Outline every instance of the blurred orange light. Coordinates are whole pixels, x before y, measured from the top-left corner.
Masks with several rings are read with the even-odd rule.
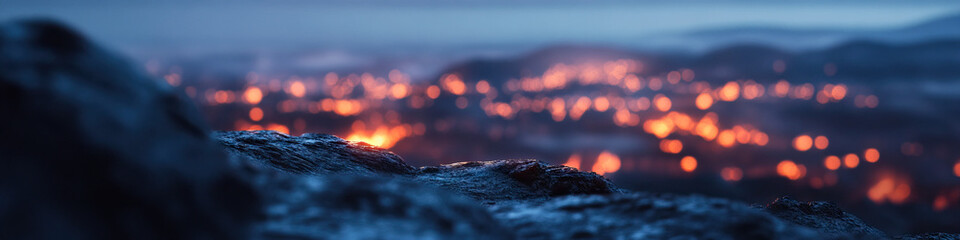
[[[864,160],[868,162],[873,163],[877,162],[879,159],[879,153],[877,149],[873,148],[868,148],[864,153]]]
[[[958,161],[954,166],[953,168],[955,176],[960,177],[960,161]]]
[[[726,167],[722,169],[721,170],[721,177],[726,181],[738,181],[742,179],[743,174],[741,169],[737,167]]]
[[[859,157],[855,154],[852,153],[845,155],[843,159],[844,163],[844,166],[848,168],[856,168],[859,164]]]
[[[827,137],[823,136],[817,136],[814,140],[814,147],[818,149],[822,150],[828,147],[829,143],[829,141]]]
[[[490,90],[490,86],[488,82],[484,80],[480,80],[476,85],[476,89],[478,93],[485,94]]]
[[[732,81],[727,83],[719,90],[718,95],[718,99],[729,102],[735,101],[739,97],[740,85],[736,82]]]
[[[690,172],[694,171],[697,167],[698,164],[696,159],[694,157],[690,156],[686,156],[681,159],[680,164],[682,170],[686,172]]]
[[[256,87],[248,87],[244,92],[243,96],[245,101],[248,103],[253,104],[257,104],[262,100],[263,94],[262,90],[260,88]]]
[[[429,98],[434,99],[438,98],[440,94],[440,88],[435,85],[431,85],[426,89],[426,93]]]
[[[293,81],[290,85],[289,89],[289,93],[295,97],[301,97],[305,96],[306,92],[306,90],[305,86],[302,82],[298,81]]]
[[[841,165],[841,161],[839,157],[831,155],[832,156],[827,156],[824,160],[824,165],[827,169],[832,170],[838,170]]]
[[[395,99],[401,99],[407,96],[408,92],[409,92],[409,88],[406,84],[400,83],[396,84],[395,84],[390,88],[391,96]]]
[[[275,131],[286,134],[290,134],[290,132],[288,128],[286,126],[278,124],[273,123],[266,125],[266,130],[270,130]]]
[[[607,111],[610,105],[610,104],[609,100],[605,97],[597,97],[593,102],[593,106],[595,110],[599,112],[603,112]]]
[[[593,166],[592,171],[598,174],[604,175],[608,173],[613,173],[619,170],[621,165],[620,158],[616,155],[607,151],[603,151],[597,158],[597,160]]]
[[[697,108],[701,110],[705,110],[711,107],[714,101],[712,95],[711,97],[709,93],[703,92],[705,93],[701,93],[696,97],[695,102]]]
[[[777,172],[778,174],[787,178],[791,180],[796,180],[802,177],[804,173],[803,172],[801,167],[796,164],[792,161],[788,160],[782,160],[777,166]]]
[[[682,151],[683,145],[681,141],[677,140],[663,139],[660,143],[660,147],[663,152],[667,153],[676,154]]]
[[[721,131],[717,137],[717,143],[722,146],[728,148],[733,146],[736,142],[736,136],[735,131],[727,129],[729,130],[725,130]]]
[[[253,107],[249,112],[249,118],[253,121],[259,121],[263,118],[264,114],[264,112],[258,107]]]
[[[671,100],[667,97],[661,94],[656,94],[653,100],[654,105],[659,111],[664,112],[669,111],[672,105]]]
[[[565,163],[562,164],[562,165],[576,169],[580,170],[581,162],[581,156],[578,154],[572,154]]]
[[[794,148],[799,151],[805,151],[809,150],[812,146],[813,145],[813,141],[810,136],[806,135],[799,135],[794,139],[793,144]]]

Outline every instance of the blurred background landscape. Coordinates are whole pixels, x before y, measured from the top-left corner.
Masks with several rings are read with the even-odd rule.
[[[0,20],[40,17],[61,20],[141,64],[143,69],[194,101],[215,130],[271,129],[297,135],[309,132],[328,133],[390,149],[415,166],[510,158],[531,158],[600,173],[618,185],[632,190],[701,194],[761,203],[786,194],[802,200],[834,201],[872,225],[891,234],[939,231],[954,232],[960,228],[960,91],[960,1],[729,1],[678,1],[665,4],[651,1],[401,1],[162,1],[48,1],[0,0]]]

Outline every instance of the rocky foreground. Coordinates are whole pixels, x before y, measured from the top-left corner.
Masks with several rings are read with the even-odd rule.
[[[0,25],[0,141],[0,239],[669,239],[883,239],[892,238],[827,202],[799,202],[784,197],[765,206],[750,206],[740,202],[700,196],[633,192],[618,188],[601,176],[532,160],[505,160],[459,163],[419,168],[407,165],[399,155],[363,143],[349,142],[331,135],[309,134],[297,137],[267,131],[210,133],[195,109],[173,90],[61,24],[49,21],[22,21]],[[896,237],[906,239],[960,239],[958,234],[935,233]]]

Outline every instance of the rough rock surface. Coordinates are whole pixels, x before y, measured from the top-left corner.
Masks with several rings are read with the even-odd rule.
[[[297,179],[311,179],[317,176],[341,176],[345,173],[388,176],[382,184],[360,183],[356,187],[402,182],[404,188],[380,188],[370,191],[370,199],[390,199],[399,196],[417,203],[420,196],[435,199],[434,193],[443,196],[460,194],[471,197],[474,201],[439,201],[452,203],[444,207],[410,203],[395,205],[414,209],[425,208],[461,214],[448,214],[438,219],[415,215],[405,216],[428,219],[421,223],[434,231],[427,235],[411,235],[407,232],[385,227],[383,231],[410,238],[444,236],[472,236],[468,233],[488,233],[494,229],[506,229],[507,235],[471,235],[477,238],[564,239],[880,239],[890,238],[828,202],[803,202],[782,198],[766,206],[753,207],[735,201],[691,195],[633,193],[617,188],[601,176],[561,166],[555,166],[534,160],[504,160],[456,163],[438,166],[423,167],[413,172],[396,171],[407,167],[390,167],[388,171],[379,171],[366,165],[406,166],[400,158],[384,150],[369,147],[363,143],[347,142],[325,134],[322,140],[348,145],[327,149],[330,144],[315,144],[317,136],[292,137],[267,131],[249,132],[222,132],[215,135],[236,156],[237,163]],[[326,218],[310,218],[311,214],[285,210],[271,212],[265,236],[297,236],[306,238],[324,236],[310,231],[296,231],[282,227],[324,225],[323,229],[335,229],[355,223],[347,219],[336,220],[337,227],[330,227]],[[300,195],[306,186],[292,186],[269,204],[276,209],[298,208],[293,206],[325,206],[318,209],[335,209],[343,206],[322,198],[353,199],[340,193],[311,194],[319,199],[289,203],[287,194]],[[324,156],[344,156],[344,149],[357,149],[353,144],[375,152],[363,156],[363,160],[346,160]],[[314,167],[290,169],[290,164],[273,164],[272,156],[298,156],[286,158],[301,162],[311,162]],[[461,223],[462,231],[436,230],[448,220]],[[248,144],[268,146],[270,154],[246,153],[247,149],[261,150]],[[383,215],[378,223],[391,223],[398,215]],[[265,192],[276,186],[292,185],[261,182]],[[949,234],[930,234],[928,239],[951,238]],[[300,146],[316,145],[304,153]],[[340,183],[348,185],[357,180],[347,180]],[[417,194],[402,193],[412,188]],[[350,216],[361,213],[349,212],[344,214]],[[915,236],[902,236],[908,240]],[[351,237],[357,235],[337,235]]]
[[[822,232],[834,235],[862,239],[879,239],[888,238],[884,233],[874,228],[869,226],[856,217],[842,210],[835,204],[826,202],[800,202],[786,197],[782,197],[769,204],[764,207],[765,210],[780,218],[796,224],[817,229]]]
[[[170,88],[96,46],[74,31],[51,21],[24,21],[0,25],[0,172],[0,239],[241,239],[248,235],[248,226],[261,215],[258,197],[252,188],[230,168],[223,152],[208,136],[206,127],[195,108],[183,100]]]
[[[217,138],[231,153],[251,159],[259,163],[292,173],[329,174],[360,174],[364,175],[377,174],[412,174],[416,169],[408,165],[398,156],[391,152],[363,143],[350,143],[336,136],[324,134],[305,134],[299,137],[292,137],[288,135],[269,131],[258,131],[244,132],[219,132],[215,134]]]

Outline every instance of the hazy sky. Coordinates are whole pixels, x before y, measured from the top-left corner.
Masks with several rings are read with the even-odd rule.
[[[360,48],[415,45],[426,46],[575,43],[629,43],[650,35],[719,27],[748,26],[778,26],[802,28],[843,28],[868,29],[900,27],[947,14],[960,13],[960,1],[800,1],[796,3],[781,1],[735,1],[722,4],[711,1],[682,1],[666,4],[647,1],[602,1],[590,4],[579,1],[527,1],[517,4],[512,1],[434,1],[426,0],[400,3],[392,1],[199,1],[178,0],[159,2],[104,0],[94,2],[15,0],[0,0],[0,20],[33,16],[43,16],[63,20],[102,41],[121,46],[192,45],[203,46],[250,46],[281,47],[293,45],[327,46],[337,48]]]

